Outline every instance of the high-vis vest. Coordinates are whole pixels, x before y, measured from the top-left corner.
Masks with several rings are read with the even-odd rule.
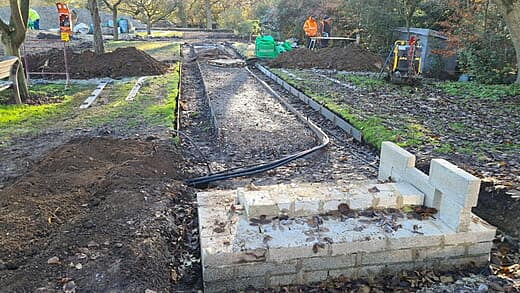
[[[318,32],[318,25],[316,21],[310,17],[309,17],[304,24],[304,26],[303,28],[307,37],[313,37],[317,36]]]

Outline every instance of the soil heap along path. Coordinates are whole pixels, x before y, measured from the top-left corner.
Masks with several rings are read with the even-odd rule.
[[[75,139],[51,152],[26,174],[11,185],[0,190],[0,292],[61,292],[62,288],[72,292],[74,288],[79,292],[143,292],[147,289],[163,292],[172,292],[183,286],[191,288],[197,280],[200,268],[196,268],[186,262],[198,257],[196,209],[192,208],[191,192],[178,181],[192,176],[189,162],[184,160],[179,150],[161,141],[146,141],[125,139],[84,137]]]
[[[355,44],[352,44],[345,48],[325,48],[317,50],[312,50],[305,48],[301,48],[281,54],[275,59],[268,62],[268,66],[276,68],[285,68],[304,69],[308,68],[331,69],[362,72],[372,72],[379,71],[382,66],[383,62],[381,57]]]
[[[166,73],[169,67],[144,52],[133,47],[119,48],[112,52],[97,55],[91,51],[86,51],[79,53],[68,50],[68,61],[70,77],[74,79],[100,78],[107,77],[115,78],[136,76],[159,75]],[[28,56],[28,61],[30,72],[65,72],[64,59],[63,50],[53,49],[43,53],[33,54]],[[58,75],[51,78],[64,78]],[[49,76],[44,77],[49,79]]]

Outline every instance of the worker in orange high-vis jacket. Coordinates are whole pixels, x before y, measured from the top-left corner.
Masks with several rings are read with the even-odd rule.
[[[311,39],[309,38],[313,37],[317,37],[318,35],[318,25],[316,21],[316,19],[314,15],[312,15],[306,20],[303,27],[306,37],[306,47],[308,48],[310,44]]]

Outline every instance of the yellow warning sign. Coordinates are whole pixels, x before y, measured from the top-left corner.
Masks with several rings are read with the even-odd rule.
[[[69,42],[70,40],[70,36],[68,32],[61,32],[61,40],[64,42]]]

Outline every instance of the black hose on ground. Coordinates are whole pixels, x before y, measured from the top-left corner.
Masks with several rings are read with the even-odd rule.
[[[250,69],[246,67],[246,70],[259,82],[289,110],[295,114],[303,123],[307,124],[321,141],[321,144],[310,149],[299,152],[277,160],[262,164],[257,164],[252,166],[240,167],[231,169],[196,178],[186,180],[187,184],[194,187],[201,186],[205,186],[210,183],[216,181],[252,175],[268,171],[284,165],[294,160],[302,158],[323,148],[329,144],[330,140],[323,130],[322,130],[311,121],[300,113],[288,103],[264,81],[254,74]]]

